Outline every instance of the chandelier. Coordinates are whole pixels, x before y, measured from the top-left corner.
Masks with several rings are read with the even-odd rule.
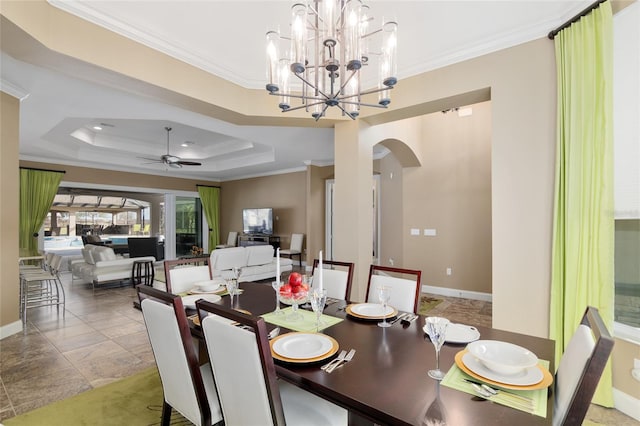
[[[289,36],[282,35],[277,31],[270,31],[266,34],[267,50],[267,90],[269,94],[279,97],[279,108],[284,112],[305,109],[316,121],[324,116],[328,107],[338,107],[344,115],[354,119],[359,116],[360,106],[386,108],[390,102],[390,91],[397,82],[396,69],[397,22],[385,21],[379,29],[369,29],[373,19],[369,15],[369,7],[361,0],[309,0],[293,4],[291,11],[291,32]],[[364,76],[373,75],[377,69],[377,86],[372,77],[367,80],[374,88],[362,90]],[[378,103],[363,103],[363,96],[378,93]],[[291,107],[291,99],[299,99],[299,105]]]

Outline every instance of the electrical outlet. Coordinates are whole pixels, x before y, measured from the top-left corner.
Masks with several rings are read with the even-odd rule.
[[[394,266],[394,260],[391,258],[389,258],[389,264],[392,266]]]
[[[446,268],[446,274],[447,276],[451,276],[452,274],[452,269],[450,268]]]

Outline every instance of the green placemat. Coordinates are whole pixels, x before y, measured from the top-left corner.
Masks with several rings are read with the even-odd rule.
[[[522,411],[528,412],[541,417],[546,417],[547,409],[547,388],[533,390],[504,390],[506,392],[531,398],[533,402],[533,409],[528,408],[513,398],[501,396],[500,392],[496,396],[485,398],[493,402],[513,408]],[[478,396],[471,383],[465,381],[465,379],[477,380],[470,376],[463,371],[454,363],[440,384],[466,393]],[[549,361],[539,360],[540,365],[548,369]]]
[[[298,313],[302,314],[302,318],[297,320],[292,321],[287,319],[292,312],[292,307],[288,307],[281,310],[282,315],[275,315],[273,312],[262,315],[266,322],[296,331],[307,332],[316,332],[316,313],[302,309],[298,309]],[[325,329],[344,320],[342,319],[322,314],[320,322],[320,331]]]

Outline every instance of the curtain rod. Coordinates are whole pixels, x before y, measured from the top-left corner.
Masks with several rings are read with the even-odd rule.
[[[19,167],[19,169],[33,170],[37,171],[50,172],[61,173],[65,174],[66,172],[67,171],[54,170],[38,168],[28,167]]]
[[[201,187],[199,186],[206,187],[216,188],[220,189],[222,187],[218,186],[210,185],[206,185],[196,184],[196,187]]]
[[[558,33],[563,30],[569,27],[574,23],[578,21],[583,17],[587,15],[599,7],[601,3],[603,3],[608,0],[597,0],[578,14],[563,24],[559,27],[551,31],[548,35],[549,39],[553,40]]]

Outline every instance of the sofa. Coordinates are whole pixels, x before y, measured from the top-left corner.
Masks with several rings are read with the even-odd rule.
[[[233,267],[237,267],[239,272],[238,279],[239,282],[245,282],[256,281],[275,278],[276,274],[276,259],[274,256],[274,251],[272,245],[254,245],[254,246],[223,248],[213,250],[210,255],[209,263],[212,273],[212,277],[230,278]],[[292,270],[292,259],[280,258],[280,269],[282,273]]]
[[[79,281],[88,282],[92,283],[93,287],[100,284],[128,280],[131,278],[133,262],[138,261],[149,261],[154,262],[157,260],[152,256],[148,256],[132,258],[126,258],[115,254],[114,250],[110,247],[97,245],[87,244],[81,251],[82,259],[72,261],[70,267],[72,274],[72,283]]]

